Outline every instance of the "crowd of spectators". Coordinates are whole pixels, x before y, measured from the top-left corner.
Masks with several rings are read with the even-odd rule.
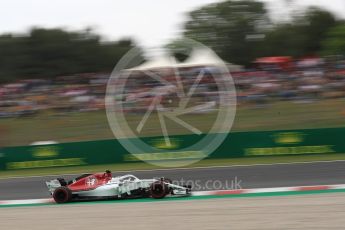
[[[276,101],[289,100],[298,103],[309,103],[328,98],[345,98],[345,60],[328,63],[320,58],[315,61],[302,61],[291,63],[289,67],[269,63],[258,65],[253,68],[231,73],[235,83],[239,105],[249,105],[257,108],[264,107]],[[103,110],[106,87],[110,73],[89,73],[70,76],[61,76],[51,80],[34,79],[28,80],[21,80],[11,83],[0,85],[0,117],[12,117],[33,115],[42,112],[48,112],[54,114],[64,114],[72,112]],[[144,74],[136,73],[131,77],[122,99],[126,104],[125,108],[130,112],[142,112],[146,110],[155,95],[161,94],[163,102],[168,106],[174,103],[178,89],[167,88],[164,84]],[[194,100],[206,103],[217,100],[217,87],[210,73],[215,70],[210,67],[193,67],[181,72],[184,87],[188,88],[192,87],[200,71],[204,71],[205,76],[200,82],[195,92]],[[165,71],[167,81],[175,81],[174,71]],[[211,105],[204,110],[211,110]]]
[[[282,67],[277,64],[268,64],[260,65],[259,68],[233,74],[236,84],[238,98],[240,103],[246,103],[253,104],[260,107],[275,101],[284,101],[288,100],[300,103],[311,103],[320,100],[330,98],[345,98],[345,60],[339,60],[335,62],[327,62],[321,58],[313,59],[307,59],[300,61],[292,62],[289,66]]]
[[[90,74],[82,74],[71,76],[62,76],[58,77],[53,80],[31,79],[29,80],[20,80],[16,82],[8,84],[0,85],[0,117],[12,117],[33,115],[43,111],[47,111],[56,114],[61,114],[78,111],[87,111],[104,109],[104,94],[109,74],[102,73],[98,74],[88,73]]]

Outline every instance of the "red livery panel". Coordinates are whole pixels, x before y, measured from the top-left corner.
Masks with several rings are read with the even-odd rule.
[[[73,191],[77,191],[90,190],[94,189],[107,183],[112,177],[111,172],[110,174],[106,173],[97,173],[95,174],[89,175],[84,177],[77,180],[73,183],[69,185],[68,186],[69,189]]]

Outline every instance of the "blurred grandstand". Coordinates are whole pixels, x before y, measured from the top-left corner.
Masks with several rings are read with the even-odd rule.
[[[345,60],[329,61],[322,58],[307,58],[295,60],[287,58],[274,57],[257,59],[253,68],[239,70],[239,67],[230,70],[236,86],[239,105],[247,105],[255,107],[262,107],[276,101],[288,100],[298,103],[311,103],[318,100],[333,98],[343,98],[345,94]],[[100,110],[104,110],[104,99],[106,86],[110,73],[86,73],[67,76],[59,76],[52,80],[32,79],[20,80],[7,84],[0,85],[0,118],[28,116],[33,116],[42,112],[47,111],[58,114],[64,114],[72,112],[82,112]],[[145,111],[145,107],[154,96],[145,94],[148,87],[158,87],[158,83],[143,74],[140,70],[132,71],[137,75],[132,83],[136,91],[128,92],[127,99],[143,98],[140,105],[135,103],[127,103],[128,112],[136,112]],[[184,67],[179,70],[187,86],[193,83],[197,74],[203,69],[206,73],[213,70],[213,66],[191,66]],[[204,102],[209,96],[214,94],[215,83],[209,78],[205,78],[199,89],[199,99]],[[172,71],[168,72],[168,80],[174,79]]]

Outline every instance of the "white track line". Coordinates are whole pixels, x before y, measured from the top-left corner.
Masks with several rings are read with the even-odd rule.
[[[52,203],[53,201],[53,199],[27,199],[25,200],[1,200],[0,202],[0,206],[7,205],[17,205],[34,204],[39,204]]]

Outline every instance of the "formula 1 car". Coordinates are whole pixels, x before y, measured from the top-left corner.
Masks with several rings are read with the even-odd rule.
[[[181,186],[172,184],[171,180],[163,178],[157,179],[139,179],[133,175],[125,175],[116,177],[112,177],[111,173],[108,169],[105,173],[85,174],[78,177],[68,182],[64,178],[59,178],[46,182],[49,191],[56,203],[64,203],[74,201],[88,200],[109,199],[143,198],[148,197],[159,199],[163,198],[168,195],[173,196],[188,196],[191,192],[191,186]]]

